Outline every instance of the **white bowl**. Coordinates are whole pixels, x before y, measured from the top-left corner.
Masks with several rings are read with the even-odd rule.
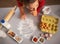
[[[37,40],[37,42],[34,42],[33,39],[36,37],[38,40],[38,37],[34,36],[32,39],[32,40],[35,44],[36,43],[39,41]]]
[[[43,14],[50,14],[51,10],[49,7],[44,7],[42,10]]]
[[[40,37],[38,41],[39,41],[39,43],[43,44],[45,41],[45,39],[46,38],[42,37]],[[43,38],[44,40],[43,42],[40,42],[40,39]]]

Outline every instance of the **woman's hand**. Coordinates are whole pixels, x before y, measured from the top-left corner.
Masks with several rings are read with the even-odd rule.
[[[21,12],[20,18],[23,20],[25,20],[26,16],[26,14],[22,14]]]
[[[24,7],[22,6],[23,7],[19,7],[20,11],[20,18],[24,20],[26,17],[26,15],[24,11]]]
[[[35,10],[36,11],[31,11],[31,12],[33,16],[37,16],[37,11]]]

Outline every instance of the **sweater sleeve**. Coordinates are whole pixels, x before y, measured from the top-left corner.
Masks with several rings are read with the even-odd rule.
[[[45,4],[45,0],[41,0],[43,1],[39,1],[39,5],[37,9],[38,14],[42,8]]]
[[[23,6],[23,4],[18,1],[20,0],[17,0],[17,3],[19,7]]]

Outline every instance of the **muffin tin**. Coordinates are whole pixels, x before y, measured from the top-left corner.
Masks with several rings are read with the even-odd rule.
[[[56,18],[52,16],[46,15],[42,15],[40,26],[42,32],[47,32],[48,33],[55,34],[57,31],[57,29],[58,25],[57,27],[58,22],[58,18]]]

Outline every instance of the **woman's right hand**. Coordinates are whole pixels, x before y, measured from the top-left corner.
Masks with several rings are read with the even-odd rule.
[[[20,14],[20,18],[23,20],[25,20],[26,16],[26,14]]]

